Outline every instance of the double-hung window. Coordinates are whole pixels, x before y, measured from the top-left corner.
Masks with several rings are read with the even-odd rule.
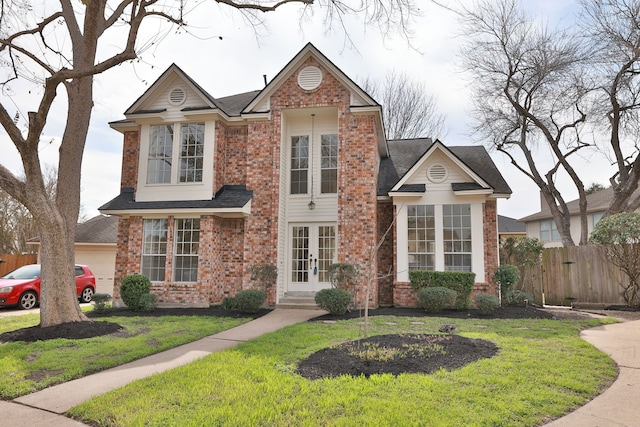
[[[540,222],[540,240],[544,242],[555,241],[560,241],[561,239],[560,235],[557,229],[557,226],[554,220],[544,220]]]
[[[150,126],[150,137],[147,172],[147,184],[166,184],[171,182],[172,164],[173,130],[173,125],[154,125]]]
[[[472,271],[472,245],[471,208],[470,204],[453,204],[449,205],[407,205],[407,238],[408,270],[430,270],[443,269],[447,271],[459,271],[468,272]]]
[[[176,219],[175,224],[175,232],[174,271],[174,281],[179,282],[197,282],[198,262],[199,238],[199,227],[200,229],[199,219],[195,218],[189,218],[187,219]]]
[[[150,125],[149,130],[149,147],[147,161],[147,184],[197,183],[203,181],[205,131],[205,123],[183,123],[179,125],[180,132],[173,132],[178,129],[178,124]],[[177,153],[173,148],[174,146],[178,148]]]
[[[204,123],[181,124],[180,160],[179,182],[183,183],[202,182],[203,172],[204,140]]]
[[[443,233],[444,251],[445,271],[454,271],[471,272],[472,251],[471,230],[471,217],[469,204],[456,204],[452,205],[443,205]]]
[[[291,160],[290,183],[290,194],[308,194],[309,154],[309,138],[306,134],[302,136],[294,136],[291,140]]]
[[[434,205],[412,205],[408,207],[408,246],[409,270],[435,270],[435,226]]]
[[[167,234],[167,219],[146,219],[143,223],[143,239],[141,267],[141,273],[146,276],[152,281],[165,281],[165,275],[166,256]]]
[[[336,134],[321,135],[321,193],[337,193],[337,177],[338,155],[338,139]]]

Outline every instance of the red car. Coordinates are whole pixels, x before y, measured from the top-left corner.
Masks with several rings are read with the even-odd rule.
[[[36,264],[22,266],[0,278],[0,306],[13,306],[17,305],[20,309],[29,309],[33,308],[38,304],[40,292],[40,265]],[[95,277],[89,268],[84,265],[75,265],[76,287],[76,293],[81,302],[87,303],[90,302],[95,292],[96,284]]]

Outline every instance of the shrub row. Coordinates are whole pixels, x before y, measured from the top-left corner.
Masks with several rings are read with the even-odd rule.
[[[465,272],[446,272],[419,270],[413,270],[409,272],[411,288],[417,293],[420,289],[434,287],[442,287],[447,288],[456,292],[457,296],[454,306],[455,310],[467,310],[470,305],[470,296],[475,283],[475,273]]]

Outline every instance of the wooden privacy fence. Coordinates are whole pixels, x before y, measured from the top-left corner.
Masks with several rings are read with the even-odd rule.
[[[622,290],[621,283],[627,280],[625,275],[620,269],[611,263],[604,248],[597,246],[587,245],[583,246],[552,248],[548,248],[543,250],[541,265],[527,270],[523,275],[524,291],[534,296],[534,301],[538,304],[542,304],[542,295],[544,291],[545,303],[549,305],[570,305],[571,301],[611,304],[625,304],[621,294]]]
[[[15,269],[19,267],[24,265],[33,264],[37,263],[37,255],[35,254],[13,255],[15,254],[0,254],[0,277]]]

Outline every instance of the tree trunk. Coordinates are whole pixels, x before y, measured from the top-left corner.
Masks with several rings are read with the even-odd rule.
[[[69,101],[67,120],[60,151],[58,178],[55,201],[42,200],[42,204],[48,205],[49,210],[37,210],[32,213],[39,227],[41,242],[42,277],[40,326],[45,327],[69,322],[90,321],[81,311],[75,291],[75,277],[74,266],[75,252],[74,241],[80,203],[80,187],[81,165],[91,114],[93,76],[88,76],[65,83]]]

